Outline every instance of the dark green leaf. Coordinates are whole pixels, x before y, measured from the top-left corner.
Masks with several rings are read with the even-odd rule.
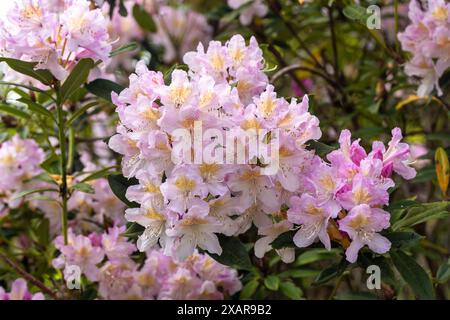
[[[71,188],[74,190],[75,190],[86,193],[93,194],[95,193],[95,190],[90,184],[81,182],[76,184]]]
[[[125,195],[127,190],[129,186],[138,184],[138,181],[134,178],[128,179],[123,176],[124,175],[119,174],[117,175],[109,175],[108,178],[109,185],[114,194],[123,202],[129,207],[132,208],[140,207],[139,203],[129,201],[126,197]]]
[[[303,278],[316,277],[320,272],[320,270],[310,269],[295,269],[291,270],[288,270],[281,273],[278,276],[282,278]]]
[[[375,294],[367,292],[361,292],[359,293],[348,293],[339,295],[334,298],[336,300],[378,300],[378,298]]]
[[[89,74],[91,70],[95,65],[93,60],[89,58],[81,59],[74,68],[63,84],[60,89],[60,103],[63,103],[84,84],[88,78]]]
[[[127,52],[134,51],[136,48],[137,50],[138,45],[136,42],[133,42],[126,44],[112,51],[111,50],[110,57],[113,57]]]
[[[25,98],[21,98],[17,100],[25,104],[27,104],[29,110],[33,112],[37,113],[46,117],[54,121],[55,121],[55,119],[52,113],[43,106],[37,103]]]
[[[431,281],[429,277],[423,268],[412,258],[401,251],[396,251],[394,250],[389,253],[395,266],[401,275],[404,280],[409,284],[415,293],[418,298],[426,300],[435,299],[433,287]]]
[[[16,107],[11,106],[3,104],[0,104],[0,113],[5,113],[15,117],[20,118],[27,120],[30,119],[30,115],[27,113],[21,110]]]
[[[133,7],[133,16],[140,27],[145,30],[151,32],[155,32],[157,31],[157,27],[151,16],[144,8],[137,4],[136,3]]]
[[[325,144],[321,142],[314,140],[310,140],[306,142],[306,148],[309,150],[315,150],[316,154],[322,157],[326,156],[329,153],[335,150],[335,148],[331,146]]]
[[[38,188],[40,189],[36,189],[26,190],[14,195],[12,199],[13,200],[15,200],[26,196],[32,194],[36,193],[53,192],[59,192],[58,190],[50,188]]]
[[[440,219],[448,217],[449,213],[447,209],[449,202],[445,201],[440,202],[436,202],[423,204],[409,208],[406,214],[393,224],[392,227],[393,230],[398,230],[402,228],[409,227],[425,222],[432,219]]]
[[[59,157],[55,154],[51,154],[42,164],[41,162],[41,167],[48,173],[55,174],[59,173]]]
[[[227,237],[219,234],[219,241],[223,250],[222,254],[220,256],[216,254],[210,254],[210,256],[220,263],[231,267],[236,269],[243,270],[252,270],[252,264],[248,253],[245,247],[239,239],[235,237]]]
[[[450,257],[449,260],[441,265],[438,270],[436,276],[436,278],[437,282],[443,284],[450,280]]]
[[[385,235],[391,242],[393,248],[397,248],[414,246],[418,244],[420,239],[424,238],[423,237],[416,233],[412,231],[408,232],[392,232]]]
[[[271,244],[271,246],[275,249],[281,249],[287,247],[295,247],[295,245],[293,242],[293,238],[296,232],[295,230],[291,231],[288,231],[278,236]]]
[[[142,234],[144,232],[145,228],[137,223],[136,223],[132,222],[134,223],[129,223],[129,225],[125,232],[122,235],[128,238],[136,238]]]
[[[36,229],[36,235],[38,240],[40,244],[45,246],[49,244],[50,242],[50,227],[49,220],[46,218],[42,218],[44,219],[39,219],[38,225]]]
[[[335,264],[334,264],[329,267],[322,270],[319,274],[314,281],[314,285],[320,285],[324,284],[333,279],[341,275],[346,269],[349,263],[344,259],[339,263]]]
[[[80,181],[82,182],[86,182],[94,180],[105,177],[111,175],[111,169],[114,168],[115,168],[115,166],[111,166],[111,167],[104,168],[91,173]]]
[[[119,13],[122,17],[126,17],[128,13],[126,6],[125,6],[123,1],[125,0],[120,0],[119,5]]]
[[[96,102],[92,102],[86,104],[80,108],[77,109],[66,122],[66,126],[70,126],[80,117],[84,114],[91,108],[96,106],[99,104]]]
[[[85,86],[88,91],[93,94],[110,102],[111,102],[111,93],[114,92],[119,93],[124,89],[126,89],[124,87],[112,81],[105,79],[96,79]]]
[[[27,62],[15,59],[9,58],[4,58],[0,58],[0,62],[6,62],[10,68],[20,73],[31,77],[38,80],[42,83],[46,85],[52,84],[54,78],[50,71],[41,69],[35,70],[37,63],[35,62]]]

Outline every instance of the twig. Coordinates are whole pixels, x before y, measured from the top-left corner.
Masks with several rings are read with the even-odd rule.
[[[346,273],[345,272],[341,274],[337,280],[335,285],[332,290],[329,296],[328,300],[333,300],[334,297],[338,289],[339,288],[344,276],[345,276]]]
[[[335,26],[334,22],[332,6],[329,6],[328,9],[329,21],[331,36],[333,53],[334,67],[336,81],[339,81],[340,76],[339,73],[339,63],[337,45],[337,40],[335,30]]]
[[[270,81],[272,83],[276,81],[281,77],[287,73],[297,70],[301,70],[306,71],[321,77],[331,84],[331,85],[335,86],[337,85],[335,81],[326,75],[312,68],[306,67],[299,64],[294,64],[287,66],[277,71],[272,77]]]
[[[24,277],[24,278],[35,286],[39,288],[43,292],[55,299],[57,299],[57,297],[56,293],[46,286],[39,280],[24,270],[16,263],[12,260],[2,253],[0,253],[0,258],[3,260],[12,268],[19,274]]]

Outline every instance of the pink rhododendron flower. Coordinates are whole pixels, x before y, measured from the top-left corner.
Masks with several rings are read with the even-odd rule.
[[[38,63],[35,69],[49,69],[58,80],[62,80],[66,78],[70,70],[80,58],[91,58],[108,62],[111,46],[107,29],[107,22],[100,9],[91,10],[89,0],[70,0],[60,1],[57,7],[52,1],[46,0],[22,0],[17,2],[7,13],[6,18],[0,22],[0,52],[2,56]]]
[[[288,211],[288,219],[293,222],[301,226],[293,238],[295,244],[299,247],[307,247],[313,243],[318,239],[322,242],[327,249],[331,249],[330,239],[327,232],[328,222],[330,218],[336,218],[340,208],[335,202],[327,202],[323,204],[318,203],[313,197],[307,194],[303,194],[301,198],[295,196],[290,199],[291,208]]]
[[[356,262],[358,251],[364,246],[366,245],[373,251],[380,254],[388,252],[391,246],[391,244],[388,239],[377,233],[389,227],[389,222],[390,216],[388,212],[378,208],[372,208],[366,204],[361,204],[352,209],[347,216],[339,221],[339,229],[347,233],[351,237],[352,241],[346,252],[346,257],[349,262]]]
[[[408,15],[411,22],[404,31],[398,34],[398,38],[402,45],[403,50],[410,52],[413,58],[405,64],[405,73],[410,76],[415,76],[421,79],[421,83],[417,91],[418,96],[428,96],[435,87],[439,96],[443,94],[439,84],[439,79],[450,66],[450,8],[450,4],[444,0],[428,0],[425,11],[423,11],[417,0],[412,0],[409,5],[409,11]]]
[[[0,300],[45,300],[44,295],[40,292],[33,294],[28,291],[27,284],[25,280],[21,278],[17,278],[11,285],[11,289],[9,293],[5,291],[5,289],[0,286]]]
[[[70,230],[68,238],[68,244],[64,246],[63,236],[58,236],[55,240],[55,245],[62,255],[52,261],[55,268],[63,268],[68,265],[74,265],[79,267],[89,280],[96,281],[98,277],[98,270],[97,266],[104,258],[104,250],[100,247],[94,246],[90,238],[82,235],[76,235]]]

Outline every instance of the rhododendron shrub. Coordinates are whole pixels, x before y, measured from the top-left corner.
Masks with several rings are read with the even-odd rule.
[[[448,257],[449,113],[448,48],[449,4],[440,0],[374,3],[380,10],[370,16],[372,1],[211,0],[205,1],[127,0],[123,1],[53,0],[16,0],[0,14],[0,300],[85,299],[112,300],[285,299],[448,299]]]

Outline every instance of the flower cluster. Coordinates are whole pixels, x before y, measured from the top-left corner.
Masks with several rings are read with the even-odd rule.
[[[57,79],[62,80],[66,78],[70,69],[74,66],[79,59],[88,57],[106,62],[111,50],[107,27],[107,22],[100,9],[91,10],[90,6],[91,2],[87,0],[66,0],[62,1],[38,0],[23,0],[18,2],[6,13],[6,18],[0,22],[0,52],[2,56],[38,63],[35,69],[49,69]]]
[[[405,64],[405,72],[410,76],[415,76],[421,79],[421,84],[418,89],[418,96],[424,96],[429,94],[435,86],[439,95],[442,95],[442,91],[439,85],[439,79],[450,66],[450,4],[444,0],[428,0],[426,10],[422,10],[422,5],[417,0],[411,0],[409,7],[409,16],[411,23],[398,37],[404,50],[412,53],[412,59]]]
[[[4,288],[0,286],[0,300],[45,300],[44,294],[40,293],[31,294],[28,290],[27,284],[25,280],[21,278],[19,278],[12,283],[10,292],[5,292]]]
[[[293,228],[295,224],[301,226],[294,239],[297,246],[306,247],[319,239],[330,249],[329,224],[341,211],[350,213],[338,222],[340,230],[347,233],[353,241],[347,253],[348,261],[355,261],[358,249],[367,243],[374,252],[386,252],[389,247],[387,242],[376,233],[389,226],[389,215],[378,206],[386,205],[390,199],[386,190],[394,185],[390,177],[394,170],[407,179],[414,177],[416,171],[408,166],[409,146],[400,142],[402,137],[399,129],[393,129],[393,138],[387,150],[381,142],[375,142],[371,153],[367,154],[357,141],[350,143],[350,131],[344,130],[340,137],[341,148],[328,155],[329,164],[304,147],[306,141],[320,138],[319,120],[308,112],[308,96],[304,97],[299,104],[295,98],[290,102],[278,97],[264,75],[262,54],[254,38],[247,47],[243,38],[237,34],[224,45],[212,40],[206,51],[200,43],[196,52],[189,52],[183,57],[190,71],[173,70],[171,84],[165,85],[161,74],[147,69],[142,62],[138,64],[136,73],[130,77],[130,86],[119,95],[112,94],[121,122],[118,127],[118,134],[112,137],[109,144],[112,149],[124,155],[122,164],[124,176],[138,178],[139,184],[128,188],[126,195],[129,200],[140,204],[140,208],[127,208],[125,218],[131,222],[137,222],[146,228],[137,243],[139,250],[145,251],[159,242],[166,254],[182,259],[188,257],[197,246],[212,253],[221,254],[222,250],[216,234],[238,235],[246,231],[254,224],[262,237],[255,243],[255,255],[261,257],[272,248],[270,243],[281,234]],[[247,158],[242,164],[224,161],[223,149],[229,149],[221,137],[231,132],[235,134],[235,140]],[[247,133],[244,129],[257,129],[264,134],[257,137],[258,151],[252,154],[251,146],[246,145]],[[294,260],[294,249],[287,248],[278,251],[284,262]],[[214,158],[195,162],[199,149],[212,151]],[[181,128],[195,135],[192,147],[190,139],[179,139],[175,133]],[[264,145],[273,147],[276,141],[276,161],[260,150]],[[214,133],[195,140],[198,124]],[[194,164],[191,155],[178,157],[179,146],[194,152]],[[232,157],[240,153],[232,148]],[[275,170],[265,171],[275,164]]]
[[[339,141],[341,147],[327,155],[328,163],[316,156],[305,180],[307,192],[290,198],[290,207],[287,212],[289,221],[301,226],[294,236],[294,243],[299,247],[307,247],[317,240],[321,241],[326,248],[330,249],[330,235],[334,233],[329,229],[340,230],[345,238],[351,238],[350,246],[343,240],[342,244],[347,247],[346,256],[348,261],[355,262],[359,250],[366,245],[373,251],[380,254],[387,252],[390,248],[390,242],[378,233],[389,226],[390,214],[379,207],[389,204],[389,195],[387,190],[395,185],[391,177],[394,171],[406,179],[412,179],[416,173],[414,169],[409,166],[409,145],[401,142],[402,137],[400,129],[396,128],[392,131],[392,139],[387,150],[382,142],[375,141],[369,154],[361,147],[358,140],[351,142],[351,133],[347,130],[342,131]],[[342,235],[338,233],[333,240],[341,240]]]
[[[232,295],[241,289],[241,284],[237,276],[237,272],[216,262],[207,255],[195,253],[183,262],[178,262],[167,256],[160,250],[148,251],[146,259],[142,267],[129,257],[136,249],[135,245],[127,241],[121,234],[125,231],[125,227],[114,226],[104,234],[92,233],[87,236],[79,235],[69,232],[69,244],[64,246],[62,236],[55,239],[55,245],[62,254],[52,262],[56,268],[64,268],[68,266],[78,266],[80,270],[90,281],[98,282],[98,295],[104,299],[223,299],[225,295]]]
[[[267,6],[266,6],[262,0],[228,0],[227,2],[229,7],[233,9],[239,9],[241,10],[239,18],[241,24],[245,26],[250,25],[254,16],[263,17],[267,14],[268,10]]]
[[[332,239],[344,238],[353,240],[347,252],[348,261],[355,261],[358,250],[366,244],[375,252],[387,252],[389,243],[377,233],[389,226],[389,215],[378,207],[389,203],[387,189],[395,185],[390,178],[394,170],[407,179],[414,177],[416,171],[408,166],[409,146],[399,141],[403,138],[399,129],[392,130],[393,137],[387,150],[381,142],[375,142],[369,155],[359,144],[359,140],[352,143],[349,131],[344,130],[340,137],[341,148],[329,154],[326,162],[305,147],[305,142],[321,138],[318,119],[308,112],[308,97],[304,96],[300,104],[295,98],[289,102],[277,96],[264,73],[262,53],[254,38],[248,46],[240,35],[235,35],[225,45],[213,40],[206,49],[200,44],[197,51],[188,53],[183,57],[190,70],[173,70],[171,84],[164,84],[162,74],[148,70],[141,61],[130,79],[130,86],[118,95],[112,94],[120,119],[118,134],[110,138],[109,147],[123,155],[122,167],[125,177],[136,177],[139,183],[128,188],[126,197],[141,207],[126,209],[126,220],[140,224],[146,228],[136,244],[143,252],[159,243],[166,254],[184,260],[198,247],[219,255],[223,252],[216,235],[236,236],[245,232],[254,224],[262,237],[255,244],[255,256],[260,257],[272,249],[271,244],[280,234],[300,226],[294,240],[297,246],[306,247],[319,239],[330,249],[330,227],[334,226],[338,236]],[[231,157],[244,155],[244,162],[228,162],[224,155],[224,148],[229,156],[229,146],[221,137],[233,133]],[[276,251],[286,263],[294,260],[294,248],[286,248]],[[247,143],[249,129],[263,134],[255,136],[259,148],[255,152]],[[177,133],[180,128],[194,135],[193,144],[190,139],[180,139]],[[273,146],[277,157],[268,156],[262,149]],[[208,159],[198,150],[207,150],[215,155]],[[198,129],[205,129],[212,134],[200,135]]]
[[[259,228],[271,223],[271,215],[278,213],[287,196],[300,189],[299,175],[313,155],[303,147],[307,140],[319,138],[321,134],[317,119],[308,113],[308,98],[304,97],[300,103],[295,99],[289,102],[277,96],[263,71],[264,66],[262,53],[254,37],[247,46],[242,36],[233,36],[225,45],[213,40],[206,49],[200,44],[197,51],[187,53],[183,59],[189,67],[189,73],[182,70],[173,71],[170,85],[164,84],[162,74],[147,70],[142,61],[138,65],[135,74],[130,77],[130,86],[119,95],[112,95],[121,121],[117,134],[111,138],[109,144],[112,149],[124,155],[122,163],[124,176],[137,178],[140,184],[127,189],[127,198],[140,204],[140,208],[127,209],[126,215],[127,221],[137,222],[147,229],[138,241],[138,248],[143,251],[159,242],[164,248],[166,253],[182,259],[190,255],[197,246],[214,253],[222,253],[216,234],[237,235],[249,229],[253,221]],[[249,156],[243,163],[224,165],[223,142],[220,138],[230,132],[234,134],[236,142],[249,154],[245,143],[247,130],[266,132],[258,137],[260,145],[271,145],[275,140],[280,141],[279,169],[270,176],[261,173],[261,164],[269,165],[269,158],[256,154],[258,161]],[[198,164],[192,164],[187,157],[176,164],[172,161],[173,150],[185,145],[185,141],[176,141],[173,133],[180,128],[192,132],[199,121],[202,128],[215,130],[215,135],[200,141],[200,149],[207,145],[218,152],[213,162],[202,161]]]
[[[21,202],[13,200],[15,194],[27,189],[28,181],[35,176],[42,172],[40,165],[45,158],[44,152],[33,139],[22,139],[17,135],[10,140],[3,142],[0,146],[0,172],[2,172],[2,179],[0,179],[0,210],[0,216],[7,213],[8,208],[16,207]]]

